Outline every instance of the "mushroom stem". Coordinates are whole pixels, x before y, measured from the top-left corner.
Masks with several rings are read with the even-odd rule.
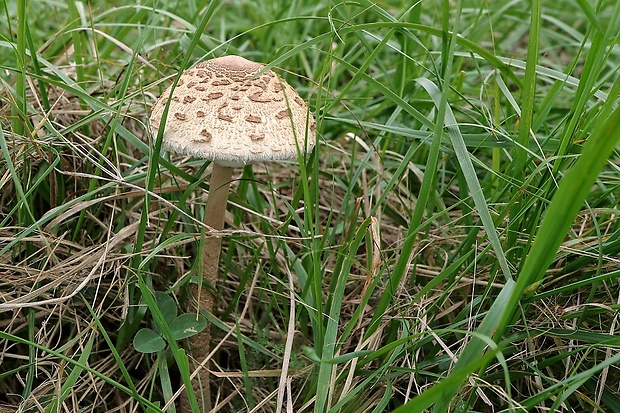
[[[205,214],[204,223],[215,230],[219,231],[223,229],[228,195],[232,174],[233,168],[214,163],[211,179],[209,197],[207,203]],[[217,278],[219,257],[221,246],[221,236],[210,236],[205,239],[203,258],[203,279],[209,288],[215,289]],[[210,305],[204,308],[211,313],[213,306],[213,296],[209,294],[211,296]]]
[[[199,285],[191,284],[189,289],[190,295],[188,310],[195,313],[199,309],[213,314],[215,296],[211,291],[215,291],[218,277],[218,268],[221,245],[221,236],[205,235],[202,260],[203,276],[203,288],[201,292]],[[214,162],[211,179],[209,196],[207,202],[205,213],[204,223],[214,230],[219,231],[223,229],[228,195],[233,168],[220,165]],[[192,382],[195,393],[198,399],[201,412],[209,412],[211,408],[208,362],[200,371],[197,378]],[[201,332],[189,338],[191,355],[199,364],[207,357],[210,351],[211,325],[207,322],[207,327]]]

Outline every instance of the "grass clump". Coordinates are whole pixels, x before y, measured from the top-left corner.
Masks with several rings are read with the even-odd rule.
[[[189,382],[189,362],[169,312],[183,312],[186,284],[197,276],[203,216],[211,168],[198,161],[160,152],[146,125],[151,105],[180,71],[205,58],[233,53],[271,65],[306,98],[318,123],[320,143],[300,170],[289,164],[253,165],[234,176],[227,214],[217,313],[206,315],[215,337],[211,391],[217,411],[375,412],[386,411],[615,411],[620,403],[617,330],[620,229],[617,218],[619,186],[618,36],[620,5],[612,1],[490,4],[474,1],[405,3],[397,0],[344,2],[150,2],[128,5],[100,1],[60,3],[18,0],[5,1],[0,46],[0,296],[0,404],[10,411],[174,411],[183,383]],[[164,341],[155,348],[134,341],[145,328]]]

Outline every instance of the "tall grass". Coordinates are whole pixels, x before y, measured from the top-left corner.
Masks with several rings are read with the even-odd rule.
[[[0,341],[0,405],[11,411],[172,412],[189,379],[191,360],[176,337],[170,314],[184,309],[185,289],[199,275],[200,237],[211,166],[199,160],[161,152],[161,137],[152,136],[146,122],[152,103],[179,73],[197,61],[225,54],[238,54],[273,67],[306,98],[318,123],[320,143],[302,163],[248,165],[234,176],[224,234],[217,312],[205,315],[213,327],[212,392],[216,411],[374,412],[409,411],[616,411],[620,405],[617,326],[620,229],[618,224],[620,93],[618,44],[620,5],[613,1],[587,2],[369,1],[343,2],[277,1],[149,2],[129,5],[106,2],[4,1],[0,27]],[[139,341],[144,328],[153,330],[152,342]]]

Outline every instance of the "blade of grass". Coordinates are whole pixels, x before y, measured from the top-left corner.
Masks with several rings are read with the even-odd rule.
[[[80,367],[74,366],[66,379],[62,384],[57,398],[53,399],[51,403],[46,408],[46,413],[51,413],[59,411],[65,400],[69,395],[80,376],[83,371]],[[77,365],[86,365],[91,354],[93,346],[94,338],[92,335],[88,341],[84,346],[81,354],[77,361]]]
[[[537,65],[539,56],[542,6],[540,0],[532,0],[529,29],[527,52],[525,72],[522,90],[521,107],[521,111],[517,141],[523,148],[528,148],[535,105],[537,74]],[[518,181],[524,181],[525,170],[527,157],[527,153],[518,147],[515,150],[515,159],[513,175]]]
[[[600,34],[604,34],[604,30],[601,25],[600,21],[596,14],[595,10],[592,7],[591,3],[584,0],[577,0],[577,3],[593,26]]]
[[[98,334],[101,334],[109,348],[127,384],[132,392],[132,396],[136,397],[139,395],[132,378],[123,361],[122,357],[116,349],[108,333],[102,324],[99,315],[98,317],[91,305],[88,302],[83,295],[79,295],[91,315],[98,330]]]
[[[320,363],[317,381],[316,399],[314,411],[317,413],[326,412],[328,400],[334,389],[331,387],[332,381],[333,364],[329,362],[334,356],[336,346],[339,341],[338,337],[339,323],[340,325],[341,305],[351,268],[354,262],[354,258],[349,254],[344,253],[340,258],[332,276],[334,288],[330,298],[331,304],[325,330],[324,344],[321,350],[321,360],[327,360]],[[343,247],[343,251],[357,251],[360,246],[365,239],[371,220],[367,218],[361,226],[356,230],[355,235],[348,245]]]
[[[81,14],[78,8],[83,8],[83,3],[70,0],[66,3],[71,21],[68,28],[71,34],[73,50],[72,56],[75,62],[75,73],[78,84],[83,84],[85,80],[84,69],[84,57],[88,55],[85,45],[82,38],[82,33],[79,29],[82,23]]]
[[[522,92],[517,140],[518,145],[514,149],[514,160],[511,175],[516,182],[520,183],[525,181],[527,161],[527,150],[529,143],[535,105],[537,74],[536,70],[539,56],[541,21],[541,0],[533,0],[530,15],[530,23],[526,63]],[[520,187],[514,189],[515,193],[509,215],[510,221],[508,228],[506,242],[506,250],[510,252],[509,257],[512,261],[522,255],[522,248],[517,248],[517,238],[522,228],[525,217],[518,218],[526,208],[522,202],[523,195]]]
[[[17,0],[17,13],[18,17],[16,47],[15,51],[16,55],[17,67],[18,72],[15,79],[15,85],[17,100],[19,106],[12,110],[12,126],[13,132],[18,136],[24,136],[26,129],[23,125],[27,118],[27,104],[26,87],[27,47],[26,47],[28,23],[27,16],[27,0]]]
[[[245,349],[244,346],[239,322],[238,321],[234,324],[237,332],[236,338],[240,365],[241,365],[241,370],[243,374],[243,383],[245,387],[245,396],[244,398],[247,404],[248,410],[252,410],[255,406],[255,402],[254,398],[252,394],[252,379],[250,378]]]
[[[450,107],[446,107],[445,124],[454,150],[463,174],[469,188],[470,195],[473,199],[490,243],[492,244],[494,250],[500,266],[507,280],[512,280],[511,272],[494,224],[481,186],[474,168],[468,151],[458,126],[457,121]],[[427,79],[422,78],[417,80],[427,91],[437,107],[441,104],[441,93],[437,86]]]
[[[13,163],[11,156],[3,130],[0,127],[0,150],[1,150],[9,173],[13,181],[18,197],[17,205],[21,206],[27,213],[32,223],[36,223],[36,219],[28,201],[32,197],[28,197],[36,187],[32,186],[26,193],[22,185],[22,181]],[[34,229],[39,229],[38,224]],[[4,250],[0,253],[4,253]]]
[[[172,385],[170,374],[168,367],[168,363],[166,351],[165,350],[157,353],[157,363],[159,371],[159,375],[164,402],[168,402],[174,395],[174,391]],[[174,403],[165,411],[168,413],[176,413],[176,409]]]

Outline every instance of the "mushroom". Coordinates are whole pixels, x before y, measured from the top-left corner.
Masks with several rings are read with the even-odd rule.
[[[194,156],[213,161],[209,195],[205,213],[204,224],[216,232],[205,238],[203,261],[203,281],[214,291],[216,286],[221,239],[217,232],[223,229],[229,187],[233,169],[254,162],[298,159],[299,154],[314,147],[316,124],[305,102],[291,86],[271,70],[263,71],[264,65],[236,56],[226,56],[198,63],[182,74],[173,92],[168,88],[154,104],[150,120],[155,137],[161,125],[162,115],[168,99],[171,99],[163,136],[162,146],[177,153]],[[204,331],[190,338],[190,351],[195,360],[202,361],[209,353],[210,329],[209,325]],[[199,295],[198,285],[191,284],[190,295],[199,299],[195,305],[190,297],[188,306],[191,311],[203,310],[212,313],[215,299],[211,293]],[[199,373],[203,388],[204,406],[210,406],[208,383],[208,368],[203,368]],[[194,381],[194,389],[200,388]]]

